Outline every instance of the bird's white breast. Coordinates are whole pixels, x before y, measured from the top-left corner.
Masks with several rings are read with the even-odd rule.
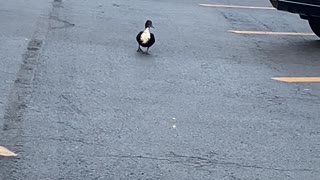
[[[144,32],[142,34],[140,38],[140,39],[144,45],[146,43],[150,40],[151,37],[150,30],[149,28],[146,28]]]

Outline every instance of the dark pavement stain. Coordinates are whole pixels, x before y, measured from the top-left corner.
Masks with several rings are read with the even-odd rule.
[[[40,51],[42,47],[44,39],[34,39],[43,36],[43,34],[38,34],[36,33],[34,38],[29,43],[27,47],[27,51],[23,57],[23,62],[20,67],[15,81],[8,97],[8,100],[4,115],[3,135],[1,137],[2,142],[10,147],[20,154],[23,150],[23,141],[21,137],[23,132],[22,121],[23,121],[25,112],[28,106],[29,99],[32,93],[32,86],[34,77],[39,61]],[[12,179],[16,179],[17,173],[16,169],[20,168],[19,167],[19,158],[15,158],[15,161],[8,161],[0,162],[0,166],[4,166],[1,164],[3,163],[7,164],[1,172],[3,177]]]
[[[13,88],[9,96],[8,105],[4,117],[5,121],[4,126],[4,130],[15,129],[17,124],[15,123],[20,121],[23,116],[23,111],[27,106],[27,98],[29,94],[30,96],[33,78],[38,61],[39,51],[42,46],[43,42],[42,40],[34,39],[29,42],[27,47],[27,51],[23,57],[23,64],[21,65],[17,75],[17,78],[14,83]]]
[[[28,44],[25,52],[22,56],[22,62],[16,75],[16,78],[13,84],[8,96],[3,119],[4,119],[3,130],[0,135],[2,143],[8,147],[9,147],[19,154],[23,154],[23,140],[22,136],[23,132],[23,123],[25,112],[28,107],[29,100],[32,94],[33,90],[33,83],[37,68],[40,63],[40,54],[47,34],[49,30],[49,18],[39,18],[32,38]],[[1,178],[8,179],[18,179],[18,171],[16,170],[20,168],[20,157],[14,158],[16,159],[5,161],[0,161],[0,170]],[[60,2],[62,1],[56,0],[53,2]],[[53,12],[55,8],[53,4]]]

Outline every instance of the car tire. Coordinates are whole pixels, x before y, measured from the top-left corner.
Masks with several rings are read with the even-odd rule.
[[[309,18],[309,20],[308,18],[309,24],[313,32],[319,37],[320,37],[320,18]]]
[[[270,0],[270,1],[273,6],[273,7],[277,8],[278,6],[278,1],[274,0]]]

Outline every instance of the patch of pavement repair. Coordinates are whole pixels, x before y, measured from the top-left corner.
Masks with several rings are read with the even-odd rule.
[[[59,17],[54,16],[50,16],[50,19],[54,20],[59,23],[62,23],[62,25],[53,25],[53,23],[51,23],[50,28],[51,29],[61,29],[75,26],[76,25],[65,20],[59,19]]]
[[[53,7],[49,17],[51,21],[50,22],[50,29],[62,29],[75,26],[76,25],[66,20],[61,19],[59,16],[59,12],[61,8],[63,8],[62,4],[62,0],[54,0],[53,4],[52,2]]]
[[[58,8],[61,8],[62,2],[61,0],[54,0],[52,8],[49,13],[49,16],[40,16],[36,24],[35,30],[32,37],[27,46],[26,51],[23,55],[22,59],[22,63],[17,73],[16,78],[10,91],[5,106],[5,110],[3,120],[3,125],[2,129],[0,123],[0,144],[5,146],[13,150],[19,154],[23,154],[23,147],[22,136],[23,130],[22,123],[24,116],[25,111],[28,106],[28,102],[32,94],[33,82],[36,71],[39,64],[41,63],[40,58],[41,51],[43,47],[48,33],[50,29],[53,17],[58,17]],[[14,179],[18,175],[16,169],[20,168],[19,167],[19,156],[14,159],[9,160],[5,159],[1,159],[0,164],[1,169],[0,170],[1,178],[6,179]]]

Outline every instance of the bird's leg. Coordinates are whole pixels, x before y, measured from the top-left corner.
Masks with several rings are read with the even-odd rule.
[[[141,48],[140,49],[140,45],[138,45],[137,53],[138,52],[143,52]]]
[[[149,55],[148,50],[149,50],[149,46],[146,51],[145,53],[144,51],[144,54]]]

